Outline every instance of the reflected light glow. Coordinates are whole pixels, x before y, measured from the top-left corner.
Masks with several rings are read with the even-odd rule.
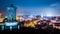
[[[51,14],[47,14],[48,17],[54,16]]]
[[[40,11],[42,11],[41,15],[44,16],[49,16],[47,17],[55,16],[55,12],[56,14],[55,9],[49,7],[45,7],[45,8]]]
[[[5,22],[6,26],[15,26],[19,23],[15,22],[6,22],[6,24]]]

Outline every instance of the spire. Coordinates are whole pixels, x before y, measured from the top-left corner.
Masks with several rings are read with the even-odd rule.
[[[11,3],[10,7],[13,7],[13,4]]]

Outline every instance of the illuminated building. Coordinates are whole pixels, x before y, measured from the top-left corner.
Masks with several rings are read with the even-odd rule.
[[[4,27],[6,29],[10,29],[11,30],[17,28],[19,29],[19,26],[17,21],[16,20],[16,7],[12,6],[14,5],[12,4],[8,7],[7,8],[7,21],[5,22],[5,26],[2,26],[2,30],[4,30]],[[5,16],[5,18],[6,18],[6,17]]]
[[[17,16],[16,19],[18,22],[21,22],[23,18],[22,16]]]
[[[39,20],[33,20],[31,21],[26,21],[24,24],[25,27],[33,27],[34,29],[35,25],[40,25]]]
[[[7,11],[8,21],[16,20],[16,7],[12,6],[14,5],[12,3],[10,7],[7,7]]]

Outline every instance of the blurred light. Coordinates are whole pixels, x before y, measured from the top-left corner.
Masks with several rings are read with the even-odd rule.
[[[6,22],[6,24],[5,22],[6,26],[15,26],[19,23],[17,22]]]
[[[18,30],[20,28],[19,24],[18,26]]]
[[[47,14],[48,17],[52,17],[52,14]]]
[[[41,24],[39,22],[39,20],[34,20],[27,23],[24,23],[24,26],[27,27],[33,27],[34,29],[35,25]]]
[[[51,20],[51,22],[56,23],[56,21],[55,20]]]
[[[12,26],[10,26],[10,32],[12,30]]]
[[[2,32],[4,30],[4,26],[1,26]]]
[[[3,22],[4,18],[0,18],[0,22]]]

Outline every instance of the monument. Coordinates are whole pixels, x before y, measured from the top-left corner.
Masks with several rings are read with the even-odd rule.
[[[16,20],[16,9],[18,9],[14,6],[13,5],[12,3],[8,8],[7,6],[7,14],[8,18],[7,18],[9,22],[17,21]]]
[[[13,5],[12,3],[8,8],[7,6],[7,22],[6,20],[4,28],[6,29],[10,29],[11,30],[15,28],[18,28],[19,30],[19,26],[17,21],[16,20],[16,9],[18,9],[14,6]]]

